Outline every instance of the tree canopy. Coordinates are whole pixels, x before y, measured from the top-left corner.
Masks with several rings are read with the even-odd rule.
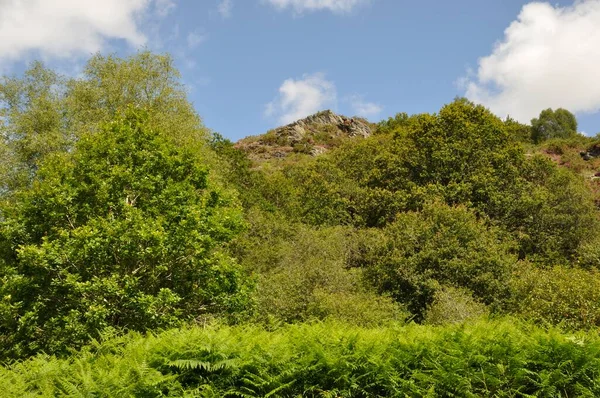
[[[3,337],[3,350],[16,355],[40,350],[61,351],[67,345],[85,341],[107,327],[141,330],[176,325],[183,320],[192,320],[210,313],[234,314],[245,306],[244,286],[236,261],[217,250],[220,244],[229,240],[241,229],[242,219],[235,198],[211,184],[206,167],[193,151],[176,145],[161,131],[152,129],[145,111],[130,109],[124,115],[105,125],[100,131],[81,135],[72,152],[47,156],[41,163],[31,186],[21,189],[2,208],[3,219],[0,225],[2,273],[0,327]]]
[[[79,78],[63,76],[35,62],[21,77],[4,77],[0,83],[0,360],[23,358],[43,352],[60,356],[95,339],[128,331],[153,331],[181,326],[249,322],[276,329],[283,324],[332,319],[344,325],[380,326],[410,320],[427,324],[467,322],[493,314],[509,314],[532,322],[560,324],[572,329],[600,326],[594,286],[598,286],[600,184],[594,176],[599,168],[598,141],[578,134],[575,117],[565,109],[545,110],[529,125],[497,117],[484,107],[459,97],[436,112],[412,115],[401,113],[376,125],[361,121],[366,133],[357,135],[330,121],[310,124],[310,136],[294,149],[284,128],[236,144],[207,129],[195,112],[169,56],[142,52],[128,58],[94,55]],[[199,379],[207,369],[203,362],[186,369],[186,379]]]
[[[102,125],[109,122],[126,110],[129,105],[146,109],[153,116],[147,122],[175,139],[178,144],[196,148],[208,161],[211,154],[205,147],[209,134],[187,98],[185,90],[179,80],[179,74],[170,56],[143,51],[131,57],[121,58],[97,54],[90,59],[80,77],[68,77],[60,75],[36,61],[21,77],[5,77],[0,82],[0,152],[4,155],[0,163],[0,191],[5,193],[13,188],[27,184],[31,181],[40,162],[47,154],[70,150],[81,134],[100,130]]]
[[[549,108],[542,111],[538,117],[531,120],[532,130],[532,137],[533,141],[538,143],[542,141],[554,138],[567,138],[575,136],[577,133],[577,121],[574,115],[566,109],[560,108],[553,110]]]

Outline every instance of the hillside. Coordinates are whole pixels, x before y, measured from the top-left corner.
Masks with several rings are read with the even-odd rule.
[[[487,108],[459,97],[433,113],[401,114],[375,124],[325,111],[234,144],[201,124],[168,58],[145,52],[128,59],[94,57],[80,78],[59,77],[39,65],[23,77],[0,81],[2,128],[0,139],[0,289],[0,387],[9,396],[297,396],[598,396],[600,351],[596,334],[600,325],[600,160],[599,139],[579,135],[575,116],[567,110],[543,110],[529,125],[498,117]]]
[[[550,159],[561,168],[565,168],[581,176],[584,180],[590,191],[593,193],[596,206],[600,208],[600,145],[596,139],[581,136],[570,139],[555,139],[547,141],[537,146],[530,147],[528,151],[529,155],[540,154]]]

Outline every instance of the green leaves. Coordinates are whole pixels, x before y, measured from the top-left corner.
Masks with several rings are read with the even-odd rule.
[[[540,323],[558,324],[568,329],[594,329],[600,326],[600,273],[596,270],[586,270],[574,267],[558,266],[546,269],[538,269],[523,264],[517,271],[512,283],[515,296],[512,305],[513,311],[518,312],[522,316]]]
[[[563,334],[554,329],[545,330],[510,319],[442,327],[392,326],[369,329],[331,322],[289,326],[270,331],[255,327],[196,327],[143,336],[133,334],[123,337],[107,337],[102,341],[73,354],[72,358],[63,360],[42,356],[0,369],[0,387],[6,397],[21,397],[28,393],[49,396],[154,396],[259,397],[274,396],[376,397],[434,396],[485,397],[597,396],[600,392],[600,341],[595,333]]]
[[[399,214],[394,222],[379,231],[371,230],[365,236],[362,246],[351,263],[364,268],[370,281],[382,292],[388,293],[402,303],[406,303],[413,314],[421,320],[428,305],[432,304],[437,292],[445,286],[468,289],[475,297],[487,304],[499,304],[508,297],[507,283],[516,260],[510,253],[511,246],[510,241],[502,241],[503,235],[498,229],[488,226],[476,217],[474,213],[463,207],[450,207],[444,204],[434,203],[426,206],[422,212],[412,212]]]
[[[68,78],[46,68],[40,63],[36,63],[19,78],[4,78],[0,83],[0,115],[3,121],[0,127],[0,172],[0,190],[1,195],[10,194],[13,189],[30,184],[38,169],[40,163],[48,155],[70,151],[83,134],[89,135],[101,130],[101,126],[112,121],[131,106],[148,111],[153,117],[147,121],[152,129],[158,129],[179,145],[188,147],[210,164],[214,162],[213,156],[207,148],[208,133],[186,96],[185,90],[179,80],[179,75],[170,56],[153,54],[147,51],[143,51],[124,59],[113,56],[94,55],[88,62],[81,76],[77,78]]]
[[[574,115],[566,109],[561,108],[554,110],[548,108],[540,113],[539,118],[535,118],[531,120],[532,130],[532,138],[534,142],[538,143],[545,140],[555,138],[569,138],[577,135],[577,121]]]
[[[232,196],[212,185],[202,160],[186,147],[178,148],[168,135],[150,128],[144,111],[130,109],[125,116],[109,124],[101,131],[82,137],[72,154],[56,155],[43,162],[32,186],[17,192],[10,208],[4,209],[5,218],[0,226],[3,238],[8,246],[4,260],[8,266],[2,275],[7,281],[1,288],[3,296],[11,298],[4,304],[12,309],[0,321],[0,326],[13,342],[13,347],[5,346],[3,355],[26,355],[42,348],[57,352],[82,343],[108,326],[138,330],[173,326],[184,320],[193,319],[208,313],[225,313],[241,310],[245,305],[245,290],[240,271],[233,261],[218,252],[217,247],[241,230],[241,215]],[[28,321],[15,324],[9,315]],[[26,283],[10,282],[25,278]]]

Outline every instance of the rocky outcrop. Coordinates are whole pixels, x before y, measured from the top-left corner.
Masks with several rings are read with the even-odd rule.
[[[322,133],[325,127],[333,127],[339,131],[330,131],[331,134],[341,135],[345,135],[349,137],[367,137],[371,135],[372,130],[368,122],[362,119],[348,117],[336,114],[330,110],[325,110],[276,129],[275,133],[278,138],[287,139],[290,144],[293,145],[301,141],[308,136]]]
[[[249,137],[238,142],[236,146],[249,154],[250,158],[257,160],[263,160],[277,158],[283,158],[293,153],[303,153],[315,156],[325,153],[330,149],[337,146],[344,140],[349,138],[366,137],[372,135],[372,125],[364,119],[348,117],[334,113],[330,110],[325,110],[270,131],[260,136]]]
[[[587,161],[596,158],[600,157],[600,144],[594,144],[585,151],[580,152],[580,156],[585,160]]]

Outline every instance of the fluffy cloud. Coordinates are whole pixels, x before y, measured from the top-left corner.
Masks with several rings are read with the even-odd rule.
[[[307,11],[328,10],[337,13],[342,13],[349,12],[357,6],[368,3],[372,0],[262,0],[265,2],[281,10],[289,8],[293,9],[296,12],[301,13]]]
[[[305,74],[300,80],[288,79],[283,82],[279,89],[279,94],[277,98],[266,106],[265,114],[270,117],[277,117],[279,123],[283,124],[287,124],[307,116],[325,108],[334,107],[337,99],[337,95],[335,86],[333,82],[326,80],[324,74],[320,73],[314,74]]]
[[[220,1],[217,8],[219,13],[224,18],[228,18],[231,16],[233,5],[232,0],[220,0]]]
[[[379,104],[365,101],[362,96],[354,95],[349,97],[349,101],[354,113],[359,116],[366,117],[364,118],[374,117],[380,114],[382,110],[382,108]]]
[[[153,10],[159,17],[168,14],[175,4],[172,0],[42,0],[0,0],[0,58],[11,61],[19,60],[30,52],[36,52],[42,56],[57,57],[66,57],[100,51],[105,45],[107,39],[122,39],[134,46],[145,45],[146,38],[139,28],[140,19],[143,13]]]
[[[534,2],[524,6],[517,19],[506,29],[503,40],[497,43],[491,55],[480,58],[478,71],[472,76],[463,79],[467,98],[484,104],[500,116],[509,116],[526,123],[543,109],[563,107],[575,112],[594,112],[600,110],[600,81],[598,75],[598,66],[600,62],[600,0],[577,1],[570,7],[554,7],[547,3]]]

